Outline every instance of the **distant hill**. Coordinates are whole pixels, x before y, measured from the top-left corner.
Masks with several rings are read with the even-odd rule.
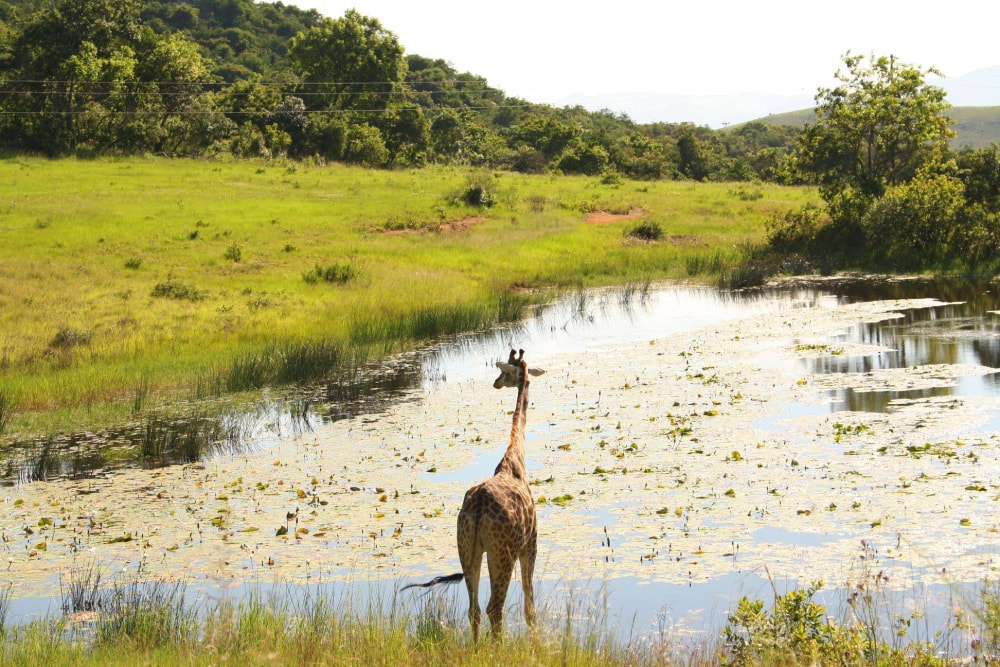
[[[688,123],[715,128],[731,127],[755,119],[779,118],[782,124],[798,125],[811,117],[811,112],[791,112],[792,120],[784,120],[790,110],[807,108],[814,102],[813,94],[790,95],[736,94],[697,96],[659,93],[627,92],[610,94],[574,94],[562,100],[560,104],[570,106],[578,105],[593,111],[604,109],[626,114],[633,120],[640,123]],[[1000,66],[994,66],[959,76],[938,77],[929,75],[927,82],[945,89],[948,100],[956,109],[953,115],[963,126],[956,128],[962,136],[956,144],[977,146],[992,141],[1000,141],[1000,132],[995,123],[977,113],[958,111],[963,108],[996,108],[1000,103]],[[799,113],[805,113],[801,122],[794,115]],[[970,126],[964,126],[968,118]]]
[[[964,147],[979,148],[986,146],[993,142],[1000,143],[1000,106],[966,106],[950,108],[946,113],[955,121],[951,128],[956,132],[956,136],[951,142],[952,148],[959,149]],[[789,112],[768,115],[757,119],[762,122],[777,126],[787,126],[800,127],[814,119],[814,109],[808,108]]]
[[[695,96],[675,94],[653,93],[581,94],[570,95],[559,102],[561,106],[580,106],[593,111],[607,109],[617,113],[625,113],[633,120],[639,123],[692,123],[718,129],[784,110],[800,108],[813,102],[813,95],[769,95],[747,94]]]

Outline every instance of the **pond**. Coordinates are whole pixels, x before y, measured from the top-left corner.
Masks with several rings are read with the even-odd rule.
[[[15,583],[14,620],[56,609],[60,575],[84,561],[164,577],[184,576],[199,594],[265,583],[390,587],[458,570],[453,524],[466,487],[491,473],[506,444],[515,394],[492,389],[493,365],[512,346],[525,348],[528,362],[549,372],[533,382],[527,429],[528,466],[540,519],[539,587],[555,601],[568,593],[594,600],[630,634],[683,633],[720,625],[733,601],[743,595],[763,597],[824,579],[829,602],[877,573],[888,594],[905,597],[899,611],[926,611],[945,620],[952,609],[925,601],[995,576],[1000,468],[997,462],[1000,352],[999,297],[995,285],[907,280],[887,282],[830,281],[740,293],[677,285],[580,293],[543,308],[521,326],[449,340],[378,370],[367,385],[326,387],[261,401],[259,408],[204,425],[213,447],[153,467],[94,452],[94,441],[122,450],[123,434],[89,435],[71,448],[51,447],[43,466],[27,447],[10,458],[0,517],[7,570]]]

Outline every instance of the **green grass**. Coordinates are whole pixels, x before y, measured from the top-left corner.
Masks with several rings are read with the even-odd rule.
[[[526,305],[550,298],[552,289],[689,278],[690,272],[706,280],[739,260],[741,246],[762,240],[767,217],[816,199],[812,190],[756,185],[751,199],[726,184],[603,182],[599,178],[480,173],[457,168],[390,171],[302,164],[141,158],[95,160],[11,158],[0,161],[0,178],[7,185],[0,199],[0,376],[0,438],[64,430],[128,419],[136,409],[188,398],[324,376],[345,364],[403,349],[427,338],[491,326],[523,316]],[[637,243],[624,232],[636,221],[584,224],[587,211],[625,212],[640,207],[648,224],[663,231],[659,240]],[[467,205],[459,196],[472,180],[486,178],[493,194],[491,208]],[[449,231],[445,224],[477,216],[485,219],[463,231]],[[412,221],[401,232],[392,221]]]
[[[71,573],[63,601],[64,616],[48,617],[25,624],[5,624],[4,596],[0,593],[0,663],[7,665],[273,665],[527,665],[581,667],[604,665],[611,667],[753,665],[923,666],[942,667],[952,664],[995,664],[999,654],[997,584],[983,583],[976,598],[942,628],[926,628],[920,609],[909,608],[882,585],[882,571],[853,583],[839,613],[816,602],[814,596],[822,584],[775,594],[771,602],[743,597],[728,610],[725,627],[695,638],[674,636],[668,628],[641,637],[610,624],[600,592],[592,599],[541,600],[537,633],[520,628],[520,610],[509,604],[507,614],[514,622],[502,641],[486,639],[473,646],[466,617],[463,589],[411,597],[372,591],[365,601],[353,600],[346,589],[314,588],[295,594],[277,589],[267,596],[255,591],[238,603],[228,599],[193,605],[185,602],[185,587],[171,582],[141,579],[135,573],[107,583],[99,566],[86,566]]]

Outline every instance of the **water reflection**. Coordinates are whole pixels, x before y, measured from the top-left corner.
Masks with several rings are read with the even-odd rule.
[[[899,310],[900,318],[874,323],[860,323],[851,328],[843,338],[844,342],[879,346],[889,349],[876,354],[857,357],[837,355],[804,361],[807,371],[814,374],[862,374],[876,371],[918,366],[964,364],[1000,368],[1000,317],[994,313],[1000,308],[1000,292],[995,284],[986,282],[962,282],[931,280],[908,280],[882,283],[860,282],[840,283],[834,289],[839,298],[850,302],[915,298],[934,298],[942,303],[931,307]],[[840,390],[831,393],[832,409],[868,412],[887,412],[894,401],[922,399],[957,395],[972,396],[992,395],[1000,391],[1000,375],[993,373],[956,379],[953,385],[903,391],[870,391]]]
[[[220,454],[230,454],[267,447],[281,439],[305,434],[323,423],[359,415],[376,415],[397,401],[414,400],[439,383],[473,378],[511,346],[530,348],[534,359],[557,353],[575,353],[627,343],[645,341],[752,314],[803,308],[824,308],[847,302],[920,298],[936,298],[941,305],[901,310],[899,319],[855,325],[847,332],[844,341],[880,345],[889,351],[859,357],[829,356],[803,361],[808,373],[867,373],[878,370],[932,364],[977,364],[1000,369],[1000,315],[1000,294],[991,282],[907,281],[837,281],[742,292],[724,292],[707,287],[675,286],[584,290],[538,308],[526,322],[485,332],[453,337],[378,366],[356,369],[347,375],[318,384],[291,388],[276,396],[265,393],[249,405],[224,409],[198,405],[172,415],[148,414],[127,426],[105,432],[67,434],[6,445],[0,455],[0,484],[10,484],[57,477],[87,477],[125,466],[160,466],[191,462]],[[1000,388],[1000,376],[992,374],[959,379],[953,386],[902,392],[841,390],[831,395],[830,410],[887,411],[894,400],[936,396],[996,394]]]

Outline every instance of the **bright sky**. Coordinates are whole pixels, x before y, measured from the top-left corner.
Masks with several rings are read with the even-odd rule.
[[[447,60],[460,70],[484,76],[491,85],[533,102],[556,103],[573,93],[597,94],[635,92],[711,95],[745,93],[814,94],[818,86],[829,84],[844,51],[896,56],[901,62],[939,68],[945,75],[956,76],[1000,64],[995,30],[1000,23],[1000,3],[990,0],[953,0],[926,5],[908,0],[837,0],[833,2],[804,2],[800,0],[576,0],[572,2],[547,0],[285,0],[302,8],[313,8],[334,19],[351,7],[378,20],[398,37],[407,52]]]

